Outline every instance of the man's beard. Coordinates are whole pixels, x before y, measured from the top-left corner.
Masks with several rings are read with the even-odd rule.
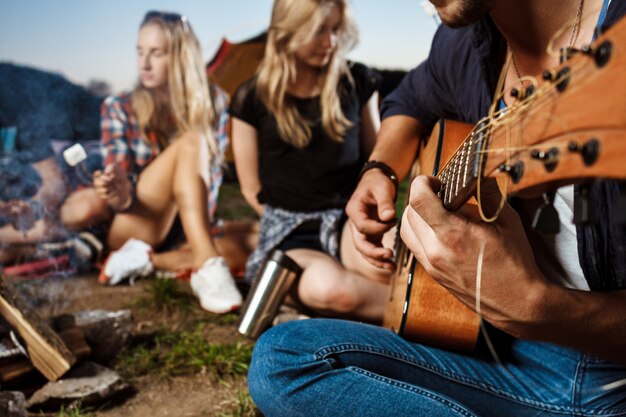
[[[457,7],[449,13],[445,13],[442,15],[439,11],[439,15],[443,23],[452,28],[467,26],[480,20],[491,10],[496,0],[460,0]]]

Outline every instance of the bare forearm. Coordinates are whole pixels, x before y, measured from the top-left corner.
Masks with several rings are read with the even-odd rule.
[[[420,137],[423,133],[423,127],[419,121],[407,116],[391,116],[383,121],[380,132],[377,139],[376,145],[370,157],[370,160],[378,160],[384,162],[394,169],[399,178],[404,178],[408,174],[415,159]]]
[[[528,323],[522,331],[522,337],[540,340],[571,347],[577,350],[617,363],[626,365],[626,291],[604,292],[594,292],[568,289],[556,286],[550,286],[537,309],[537,319],[532,323]]]
[[[244,198],[248,204],[256,213],[260,217],[262,216],[264,209],[264,205],[260,204],[257,198],[258,190],[250,190],[242,189],[242,194]]]

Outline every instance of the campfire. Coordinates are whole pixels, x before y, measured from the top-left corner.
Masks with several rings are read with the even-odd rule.
[[[24,298],[6,278],[0,276],[0,382],[3,386],[18,382],[28,391],[34,390],[27,402],[22,392],[5,393],[0,399],[0,411],[11,407],[26,410],[53,410],[78,400],[85,404],[97,404],[130,392],[130,386],[115,372],[104,365],[124,346],[130,336],[132,328],[132,319],[130,310],[111,312],[100,310],[93,310],[43,319],[35,310],[30,307]],[[41,386],[41,376],[49,382]]]

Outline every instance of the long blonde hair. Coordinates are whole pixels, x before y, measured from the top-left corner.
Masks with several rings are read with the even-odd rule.
[[[279,134],[283,140],[298,148],[304,148],[311,140],[311,122],[303,118],[291,100],[286,100],[286,92],[290,81],[295,81],[296,77],[295,51],[304,44],[312,40],[330,12],[330,6],[335,5],[340,12],[342,17],[337,34],[337,46],[328,64],[322,69],[321,78],[322,91],[321,96],[322,124],[324,131],[333,139],[340,142],[344,140],[345,134],[351,124],[342,111],[340,97],[336,90],[343,75],[351,77],[344,55],[356,45],[358,38],[358,31],[350,16],[347,0],[275,0],[273,9],[264,58],[259,68],[256,86],[259,97],[276,119]]]
[[[169,56],[168,77],[169,100],[165,103],[157,99],[152,90],[144,87],[139,83],[132,93],[132,107],[137,118],[141,134],[147,139],[153,133],[161,145],[165,148],[172,139],[183,133],[191,131],[196,132],[206,139],[210,161],[214,160],[218,152],[218,147],[211,128],[217,121],[216,111],[223,109],[216,109],[209,87],[205,71],[200,44],[186,17],[175,13],[159,12],[148,12],[139,29],[150,24],[158,25],[165,34]]]

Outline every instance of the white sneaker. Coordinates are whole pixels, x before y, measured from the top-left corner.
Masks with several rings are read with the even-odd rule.
[[[150,255],[152,248],[146,243],[137,239],[131,238],[119,249],[111,253],[105,262],[98,279],[101,284],[116,285],[126,279],[134,280],[134,278],[148,275],[153,271],[154,267],[150,259]]]
[[[223,257],[214,257],[208,259],[200,268],[191,275],[190,284],[194,294],[199,298],[202,308],[210,312],[219,314],[229,312],[235,310],[241,306],[242,302],[242,297],[237,288]]]

